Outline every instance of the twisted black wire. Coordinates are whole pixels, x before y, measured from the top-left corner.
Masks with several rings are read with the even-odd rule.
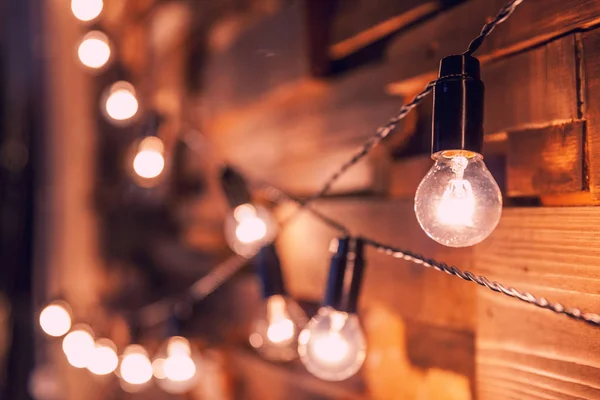
[[[524,0],[512,0],[504,6],[499,12],[493,20],[485,24],[482,29],[478,37],[477,37],[471,41],[467,49],[462,55],[472,55],[476,51],[477,51],[484,41],[491,33],[495,28],[498,25],[502,23],[508,19],[515,10]]]
[[[565,315],[571,318],[585,322],[596,327],[600,327],[600,315],[593,313],[585,313],[577,308],[566,307],[559,303],[550,301],[543,297],[537,297],[530,293],[521,291],[512,287],[507,287],[500,283],[495,281],[490,281],[484,276],[476,275],[471,272],[462,270],[454,266],[450,266],[445,263],[430,259],[418,254],[402,249],[383,244],[372,239],[367,238],[363,238],[364,242],[379,251],[396,258],[402,259],[447,273],[467,281],[473,282],[491,290],[553,312]]]

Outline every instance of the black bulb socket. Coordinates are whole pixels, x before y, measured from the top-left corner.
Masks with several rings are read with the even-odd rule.
[[[266,299],[274,295],[280,295],[285,296],[287,293],[284,282],[281,263],[277,253],[275,245],[272,243],[261,248],[258,253],[256,258],[257,268],[257,272],[261,281],[263,298]]]
[[[247,183],[243,176],[233,168],[229,166],[225,166],[221,171],[220,181],[225,195],[230,206],[233,209],[243,204],[251,203],[252,199]]]
[[[484,86],[480,76],[480,64],[478,59],[469,55],[452,55],[441,60],[438,82],[435,84],[433,92],[434,98],[432,140],[432,155],[443,151],[462,150],[481,154],[483,145],[483,121],[484,99]]]
[[[346,270],[348,255],[350,241],[349,237],[338,238],[337,249],[331,260],[328,279],[325,294],[324,300],[322,305],[326,307],[331,307],[340,311],[343,307],[344,282]]]

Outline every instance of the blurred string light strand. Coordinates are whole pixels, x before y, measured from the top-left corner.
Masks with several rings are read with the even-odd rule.
[[[280,223],[283,230],[301,211],[307,211],[324,224],[345,236],[352,232],[350,228],[310,206],[314,202],[326,196],[335,184],[349,169],[360,161],[384,140],[393,133],[399,122],[403,119],[431,93],[437,82],[450,78],[447,76],[428,83],[422,91],[400,109],[398,113],[385,124],[377,129],[375,134],[369,138],[349,160],[344,163],[329,177],[317,192],[305,199],[297,197],[266,181],[253,177],[241,168],[237,167],[254,187],[266,189],[272,202],[279,203],[286,201],[294,203],[298,206],[297,211]],[[460,269],[395,246],[388,245],[367,237],[361,237],[366,244],[387,255],[431,268],[479,285],[513,298],[595,326],[600,326],[600,314],[584,312],[576,308],[566,306],[502,284]],[[188,301],[196,302],[208,296],[238,271],[245,266],[248,260],[239,256],[235,256],[217,265],[211,272],[191,286],[186,295]],[[472,40],[463,54],[470,55],[479,49],[485,40],[498,25],[506,21],[524,0],[512,0],[505,5],[496,16],[484,25],[479,35]],[[154,315],[155,319],[154,323],[159,323],[157,316],[162,315],[161,319],[167,318],[177,300],[162,300],[149,306],[141,312],[145,315]],[[188,147],[198,152],[202,150],[196,140],[200,139],[213,150],[216,149],[201,132],[190,129],[190,133],[183,138]],[[156,309],[163,309],[164,313],[156,314]],[[201,153],[215,155],[213,151]],[[218,162],[231,165],[222,159]],[[150,321],[151,317],[143,319]]]

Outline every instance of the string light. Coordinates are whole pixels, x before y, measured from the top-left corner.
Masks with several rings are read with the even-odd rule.
[[[109,60],[111,56],[111,50],[108,37],[103,32],[97,31],[91,31],[84,36],[78,48],[78,55],[79,59],[84,66],[94,69],[103,68]]]
[[[502,199],[500,190],[496,182],[486,167],[481,152],[483,141],[483,84],[480,79],[480,67],[477,59],[469,55],[459,55],[443,58],[440,68],[440,77],[434,88],[434,100],[432,154],[435,163],[419,185],[415,197],[415,212],[420,225],[429,237],[446,246],[459,247],[471,246],[480,242],[490,235],[499,222],[502,211]]]
[[[138,345],[129,345],[124,351],[119,369],[119,373],[122,380],[125,384],[124,389],[131,391],[139,390],[139,388],[147,383],[151,380],[153,374],[152,367],[148,354],[142,346]]]
[[[132,118],[136,115],[139,106],[134,87],[129,82],[123,81],[118,81],[111,86],[105,94],[104,110],[107,116],[112,120],[116,122],[126,121]]]
[[[143,139],[137,146],[137,151],[133,160],[133,169],[136,175],[144,180],[150,180],[158,177],[163,171],[165,167],[164,150],[164,145],[161,139],[155,136],[151,136]]]
[[[93,332],[89,326],[85,325],[78,325],[63,338],[62,348],[69,364],[76,368],[86,368],[93,354],[95,347]]]
[[[198,352],[194,350],[189,340],[180,336],[175,336],[168,339],[166,343],[158,353],[157,357],[152,364],[153,373],[159,386],[168,393],[179,394],[187,392],[193,388],[198,383],[200,358]]]
[[[284,284],[280,262],[273,244],[262,247],[258,254],[256,263],[262,286],[264,302],[253,324],[253,331],[249,338],[250,344],[265,358],[274,361],[285,362],[297,358],[298,334],[307,321],[307,317],[298,304],[287,296]]]
[[[70,308],[66,302],[62,301],[56,301],[47,305],[40,314],[39,321],[42,330],[48,335],[54,337],[60,337],[68,333],[72,325],[72,321]]]
[[[96,375],[107,375],[115,371],[118,367],[119,359],[116,350],[116,346],[110,339],[100,339],[96,341],[94,348],[91,353],[89,363],[88,361],[87,367],[89,371]]]
[[[71,0],[71,9],[75,17],[80,20],[85,22],[90,21],[98,17],[102,11],[103,7],[103,0]]]
[[[316,315],[310,321],[300,334],[298,352],[303,363],[309,372],[323,380],[334,381],[339,381],[347,379],[355,374],[362,366],[366,357],[366,341],[356,313],[357,302],[364,268],[363,249],[364,245],[361,239],[356,239],[351,271],[352,275],[349,291],[345,296],[344,286],[345,278],[348,267],[348,252],[350,242],[348,238],[338,239],[338,248],[332,259],[324,303]]]

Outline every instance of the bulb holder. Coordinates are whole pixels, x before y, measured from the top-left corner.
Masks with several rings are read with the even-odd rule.
[[[261,248],[258,253],[256,258],[257,262],[257,272],[261,280],[263,298],[266,299],[274,295],[287,295],[287,292],[285,288],[281,264],[280,260],[277,253],[275,245],[272,243]]]
[[[158,132],[161,126],[164,121],[164,117],[160,113],[155,110],[150,110],[147,115],[144,122],[141,127],[141,138],[152,137],[158,137]]]
[[[439,79],[434,88],[433,122],[432,137],[432,154],[449,150],[462,150],[475,152],[481,154],[483,143],[483,119],[484,97],[484,85],[480,78],[480,64],[478,59],[469,55],[452,55],[442,59],[439,72]]]
[[[343,302],[344,284],[347,262],[350,241],[349,237],[338,238],[337,248],[336,253],[332,256],[326,290],[323,305],[337,309],[342,308]]]
[[[350,285],[344,306],[340,311],[344,311],[348,313],[357,313],[358,307],[358,301],[362,286],[365,265],[364,252],[364,242],[361,238],[357,238],[354,242],[354,248],[353,257],[351,260],[352,269],[351,270],[352,276],[350,281]]]
[[[220,178],[222,187],[225,195],[231,208],[234,209],[243,204],[252,203],[252,198],[247,185],[246,181],[243,176],[234,169],[229,166],[226,166],[222,169]]]

